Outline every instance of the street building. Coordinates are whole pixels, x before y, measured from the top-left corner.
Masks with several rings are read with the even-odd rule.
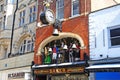
[[[37,24],[38,28],[36,30],[36,38],[35,47],[34,60],[34,64],[32,67],[33,74],[33,78],[36,80],[65,80],[70,79],[74,80],[78,79],[78,80],[82,79],[84,80],[88,80],[88,74],[85,70],[86,65],[86,61],[84,61],[89,59],[88,32],[88,14],[90,11],[90,0],[56,0],[58,1],[53,0],[52,2],[44,2],[42,1],[44,0],[38,0],[38,5],[39,3],[38,9],[38,13]],[[46,19],[45,16],[49,17],[50,16],[51,18]],[[50,14],[47,15],[48,11]],[[43,3],[43,5],[40,3],[43,2]],[[54,23],[52,22],[55,21]]]
[[[93,12],[89,14],[89,36],[90,52],[90,59],[93,61],[91,65],[87,68],[89,71],[95,73],[91,75],[95,76],[94,77],[94,79],[92,78],[91,80],[117,80],[120,78],[116,76],[119,76],[120,72],[119,73],[120,65],[120,55],[119,53],[120,49],[119,45],[120,46],[120,28],[120,5],[118,5],[120,4],[109,7],[96,11]],[[117,77],[112,77],[115,76]]]
[[[30,74],[31,72],[31,62],[33,61],[34,51],[35,32],[36,27],[37,7],[37,0],[5,0],[0,0],[0,80],[30,80],[31,76]],[[17,2],[18,1],[18,5],[16,4]],[[12,39],[12,43],[11,45],[11,41]],[[13,31],[13,36],[12,34]],[[14,26],[14,30],[13,28]],[[12,48],[11,46],[12,44]],[[12,37],[14,38],[11,38]]]
[[[119,71],[119,35],[119,21],[119,11],[120,13],[119,6],[120,0],[0,0],[0,80],[51,80],[65,80],[69,79],[74,80],[98,80],[103,78],[106,80],[110,78],[114,80],[116,79],[112,77],[106,77],[103,75],[110,76],[113,74],[115,76],[119,76],[119,73],[111,73],[111,71]],[[88,74],[87,70],[94,73]],[[88,68],[88,62],[91,64]],[[105,73],[102,73],[97,71],[101,71]],[[105,66],[108,66],[106,70]],[[101,69],[95,69],[99,67]],[[91,61],[86,61],[90,59]],[[112,66],[114,63],[114,67]],[[114,35],[115,34],[118,34],[118,35]],[[102,65],[107,64],[108,65]],[[100,66],[97,65],[100,64]],[[120,77],[115,77],[118,78]]]

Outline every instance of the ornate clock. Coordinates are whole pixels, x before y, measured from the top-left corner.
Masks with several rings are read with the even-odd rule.
[[[44,11],[40,14],[40,19],[43,24],[54,24],[55,20],[54,12],[50,9],[48,9]]]

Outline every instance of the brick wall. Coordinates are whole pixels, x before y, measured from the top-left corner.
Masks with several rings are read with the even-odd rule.
[[[82,49],[81,52],[81,60],[83,60],[83,53],[86,52],[89,56],[89,49],[88,44],[89,46],[88,42],[88,14],[87,15],[83,13],[87,12],[85,11],[89,12],[90,9],[90,7],[89,7],[90,5],[89,0],[86,3],[87,6],[85,6],[85,1],[83,0],[79,0],[81,1],[80,4],[81,9],[80,7],[80,13],[82,13],[82,15],[79,16],[74,18],[70,18],[71,14],[71,5],[70,7],[71,3],[71,0],[65,0],[65,5],[64,3],[65,7],[64,16],[65,18],[69,18],[68,20],[63,22],[62,25],[62,31],[65,32],[70,32],[78,35],[83,39],[86,49]],[[36,64],[41,64],[41,57],[40,55],[36,55],[40,44],[43,40],[51,36],[53,31],[53,29],[52,25],[48,26],[39,28],[37,28],[36,32],[36,36],[35,49],[34,60]],[[38,8],[38,17],[37,21],[40,22],[39,15],[40,11],[42,10],[43,6],[40,5]],[[52,3],[51,5],[51,9],[55,11],[55,3]],[[89,9],[85,9],[85,7],[88,8],[89,8]],[[43,0],[38,0],[40,1],[39,3]]]

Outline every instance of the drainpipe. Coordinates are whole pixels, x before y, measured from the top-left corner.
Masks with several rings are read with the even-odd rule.
[[[12,31],[11,36],[10,48],[10,52],[8,56],[9,57],[12,53],[12,46],[13,40],[14,30],[15,18],[18,7],[18,0],[16,2],[16,8],[13,15],[13,21],[12,25],[12,29],[11,33]]]

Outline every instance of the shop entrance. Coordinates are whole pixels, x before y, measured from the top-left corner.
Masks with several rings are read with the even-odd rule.
[[[37,76],[37,79],[40,80],[48,80],[46,75],[41,75]]]
[[[75,74],[77,75],[73,74],[75,75],[71,74],[73,75],[69,74],[67,74],[63,75],[53,76],[52,75],[51,80],[88,80],[88,76],[81,74],[82,75],[79,74]]]

